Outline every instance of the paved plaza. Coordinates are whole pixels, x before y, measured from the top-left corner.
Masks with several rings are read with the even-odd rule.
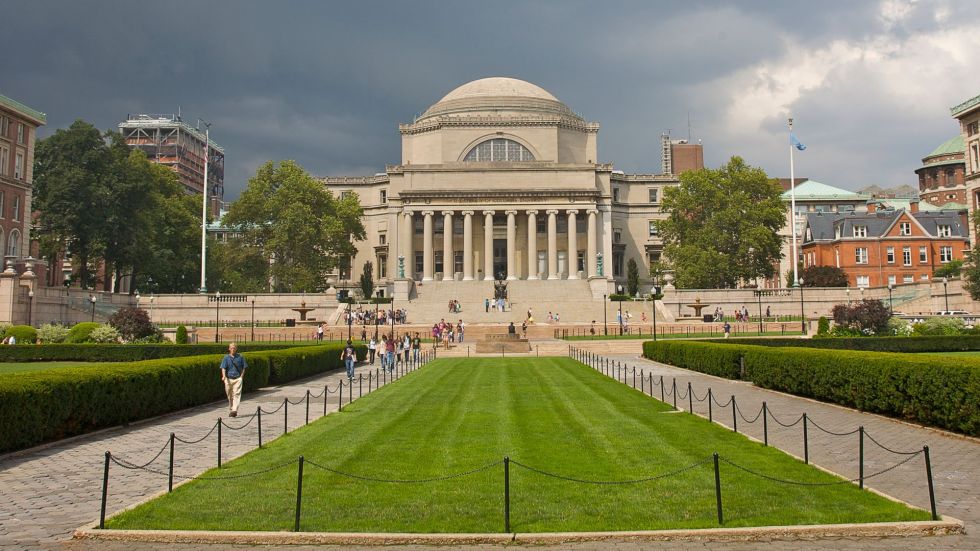
[[[172,432],[189,441],[204,436],[226,411],[224,402],[217,402],[128,426],[111,429],[0,457],[0,546],[5,548],[110,549],[197,549],[201,546],[70,541],[73,529],[97,523],[105,450],[140,465],[161,451]],[[939,512],[965,521],[967,535],[926,538],[835,539],[801,542],[783,541],[743,543],[599,543],[563,545],[562,549],[802,549],[980,549],[980,539],[974,529],[980,515],[980,441],[754,387],[749,383],[725,380],[640,359],[630,353],[608,357],[627,366],[627,384],[632,384],[632,369],[665,378],[668,388],[675,377],[681,398],[677,406],[687,410],[686,389],[689,381],[697,398],[703,398],[709,387],[722,404],[734,395],[742,412],[751,421],[764,401],[775,418],[789,425],[805,411],[809,419],[828,431],[845,434],[861,426],[880,444],[898,451],[914,451],[927,444],[931,450]],[[811,426],[809,432],[810,461],[852,479],[858,476],[858,435],[833,436]],[[868,486],[923,508],[929,507],[924,464],[921,455],[867,482]],[[108,504],[110,514],[166,489],[166,477],[112,465]],[[245,415],[261,405],[266,412],[278,408],[286,396],[296,402],[309,391],[316,396],[327,385],[335,389],[341,373],[333,372],[247,395],[241,409]],[[214,435],[199,444],[177,444],[175,455],[175,473],[179,476],[193,476],[216,464],[216,451]],[[243,416],[225,421],[241,430],[224,429],[222,456],[227,461],[257,446],[256,420]],[[770,419],[769,443],[802,457],[803,443],[800,423],[786,429]],[[866,441],[865,472],[867,476],[890,467],[905,459]],[[277,414],[263,415],[263,439],[267,441],[283,433],[282,409]],[[291,431],[305,423],[305,403],[290,406],[288,425]],[[761,419],[749,424],[739,417],[738,430],[761,440],[764,434]],[[731,409],[714,407],[715,421],[730,427]],[[311,400],[310,420],[323,415],[323,398]],[[166,449],[151,466],[166,472]],[[695,402],[695,412],[707,415],[707,401]],[[328,412],[337,410],[337,397],[333,393],[326,406]],[[215,549],[246,549],[252,546],[216,545]],[[575,343],[582,348],[602,347],[605,343]],[[544,343],[550,350],[560,343]],[[407,549],[427,549],[423,546],[403,547]]]

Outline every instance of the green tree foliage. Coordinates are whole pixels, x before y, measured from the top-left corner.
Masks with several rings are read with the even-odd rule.
[[[179,325],[176,330],[175,339],[175,344],[188,344],[188,333],[185,325]]]
[[[373,278],[373,266],[370,261],[366,261],[363,267],[359,282],[362,295],[365,299],[370,299],[373,294],[375,285]]]
[[[127,341],[132,341],[154,335],[157,330],[153,323],[150,320],[148,313],[143,309],[130,307],[124,307],[113,313],[108,320],[108,324],[117,330],[120,336]]]
[[[741,281],[762,277],[771,277],[775,271],[774,264],[781,256],[781,241],[776,232],[785,224],[785,210],[780,198],[781,190],[761,169],[749,166],[739,157],[733,157],[726,165],[718,169],[704,169],[686,172],[680,176],[680,186],[665,190],[662,209],[670,214],[668,219],[658,222],[658,229],[665,242],[664,252],[675,268],[675,285],[682,288],[733,288]]]
[[[246,244],[258,247],[267,258],[271,258],[270,275],[276,283],[276,290],[284,292],[321,291],[326,287],[327,274],[338,266],[340,259],[356,253],[355,241],[365,238],[365,231],[361,221],[362,209],[355,194],[341,199],[336,198],[294,161],[283,161],[277,164],[270,161],[259,168],[238,200],[232,204],[225,218],[225,224],[240,229]]]
[[[626,281],[627,293],[631,296],[636,296],[639,289],[639,272],[637,263],[634,258],[630,258],[627,264],[627,283]]]
[[[955,259],[937,268],[934,272],[934,277],[939,278],[945,277],[949,278],[960,277],[964,265],[964,261],[960,259]]]
[[[261,248],[238,239],[232,239],[222,243],[210,238],[208,243],[207,280],[209,289],[242,293],[252,293],[269,292],[269,262]]]
[[[848,279],[846,273],[840,268],[833,266],[811,266],[801,271],[800,276],[803,280],[803,286],[808,287],[848,287]]]
[[[874,335],[887,334],[888,322],[891,317],[891,313],[881,300],[875,299],[865,299],[851,304],[836,304],[832,311],[835,324],[840,328],[851,331],[856,335]]]
[[[965,261],[964,265],[961,269],[961,275],[965,289],[973,300],[980,300],[980,254],[978,254],[978,250],[975,248],[965,252]]]

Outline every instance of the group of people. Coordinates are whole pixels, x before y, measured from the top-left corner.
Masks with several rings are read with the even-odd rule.
[[[377,311],[377,316],[375,310],[359,308],[358,309],[349,311],[345,310],[343,314],[343,324],[382,325],[386,325],[391,323],[393,318],[396,324],[405,324],[407,321],[407,311],[404,309],[381,309]]]
[[[443,347],[448,350],[451,343],[460,343],[464,342],[465,330],[465,324],[461,318],[455,325],[451,322],[447,322],[443,317],[439,322],[434,324],[431,330],[431,334],[433,339],[433,348],[436,349],[441,342]]]
[[[380,368],[391,372],[401,363],[418,362],[421,354],[421,340],[420,333],[416,332],[413,337],[407,333],[397,336],[382,334],[380,344],[373,336],[368,343],[368,360],[371,365],[375,364],[376,358],[380,360]],[[353,378],[354,367],[352,363],[347,369],[348,378]],[[352,348],[350,341],[348,341],[348,347]]]
[[[485,311],[488,312],[493,311],[498,312],[504,312],[510,310],[507,306],[506,300],[503,298],[486,298],[484,302],[485,302]]]
[[[461,313],[462,309],[460,302],[455,299],[451,299],[448,304],[448,309],[449,313]]]

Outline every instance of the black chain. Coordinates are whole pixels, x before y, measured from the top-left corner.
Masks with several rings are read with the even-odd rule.
[[[185,480],[229,480],[245,478],[264,474],[297,463],[297,460],[291,460],[265,469],[237,475],[215,476],[184,476],[173,474],[174,478]],[[148,468],[149,467],[135,465],[123,459],[119,459],[110,454],[111,460],[116,464],[121,467],[132,470],[142,470],[154,474],[165,476],[170,476],[170,473]]]
[[[764,409],[760,406],[759,412],[752,420],[748,420],[743,413],[736,402],[735,407],[738,414],[745,422],[751,424],[757,421],[761,416]]]
[[[796,421],[788,424],[782,422],[773,414],[770,409],[768,412],[770,418],[774,421],[779,425],[788,428],[794,426],[803,420],[805,414],[800,414]]]
[[[712,399],[718,407],[726,407],[731,404],[734,398],[734,396],[730,397],[728,401],[723,404],[719,402],[715,397],[714,399],[714,394],[712,394]]]
[[[708,397],[708,393],[706,392],[705,396],[702,398],[698,398],[697,394],[693,390],[693,386],[692,389],[692,395],[694,400],[700,402],[701,402],[705,401]]]
[[[267,411],[262,409],[262,413],[267,414],[272,414],[277,412],[284,407],[285,403],[285,399],[284,402],[279,405],[275,410]],[[261,410],[261,405],[260,408]]]
[[[836,436],[845,436],[852,435],[860,431],[860,428],[847,432],[840,433],[831,431],[826,429],[822,427],[812,420],[812,418],[808,418],[809,424],[824,432],[825,433]]]
[[[227,428],[231,430],[240,430],[245,428],[248,426],[257,418],[256,414],[248,415],[249,419],[246,423],[236,427],[230,425],[226,422],[222,421],[222,424]]]
[[[195,444],[200,442],[204,440],[210,436],[218,426],[218,424],[221,422],[217,420],[210,430],[205,435],[198,439],[194,440],[185,440],[179,437],[175,436],[175,440],[179,441],[185,444]]]
[[[145,463],[141,465],[136,465],[132,463],[127,461],[128,464],[133,465],[134,468],[144,468],[156,461],[169,446],[169,439],[167,442],[154,457]],[[115,461],[115,457],[110,453],[110,457]]]
[[[923,452],[920,450],[909,452],[897,451],[885,446],[876,440],[866,431],[865,431],[864,435],[879,447],[891,453],[899,455],[910,455],[908,456],[916,455]]]
[[[830,482],[821,483],[813,482],[805,482],[782,479],[761,473],[752,470],[737,464],[719,455],[719,459],[727,464],[745,472],[764,479],[779,483],[802,486],[832,486],[853,483],[862,480],[861,477]],[[915,458],[921,451],[919,451],[896,464],[877,472],[863,477],[863,481],[875,477],[884,474],[901,466]]]
[[[425,483],[443,481],[464,477],[484,471],[499,465],[504,464],[502,460],[496,461],[471,470],[444,476],[420,479],[386,479],[354,474],[341,471],[322,465],[307,459],[306,463],[322,470],[345,477],[364,481],[384,483],[412,484],[419,483]]]
[[[653,481],[682,473],[708,463],[714,460],[710,457],[703,460],[676,470],[653,476],[638,479],[614,481],[586,480],[544,471],[521,463],[512,459],[510,463],[523,468],[540,475],[566,481],[586,484],[599,485],[622,485],[635,484]]]

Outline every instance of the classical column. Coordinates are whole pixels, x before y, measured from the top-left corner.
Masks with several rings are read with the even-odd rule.
[[[557,234],[557,218],[558,210],[548,210],[548,280],[556,280],[561,278],[558,272]]]
[[[464,217],[463,240],[463,281],[469,281],[474,279],[473,269],[472,220],[473,211],[461,211]]]
[[[483,213],[485,218],[484,223],[484,280],[490,281],[494,279],[493,266],[493,220],[494,210],[484,210]]]
[[[577,239],[577,223],[576,216],[578,211],[573,209],[567,211],[568,221],[567,263],[568,269],[568,279],[579,279],[577,259],[578,252]]]
[[[516,269],[516,210],[506,211],[507,217],[507,280],[518,280]]]
[[[528,280],[535,280],[539,279],[538,274],[537,244],[536,227],[536,220],[537,210],[527,210],[528,240]]]
[[[612,281],[614,272],[613,251],[613,235],[612,214],[611,207],[604,205],[600,212],[601,219],[600,220],[603,229],[602,236],[602,244],[604,261],[603,276]]]
[[[424,217],[423,236],[423,281],[433,281],[433,220],[432,222],[433,211],[422,211]]]
[[[454,272],[455,266],[454,262],[453,239],[453,223],[452,219],[453,211],[443,211],[444,221],[443,256],[444,260],[443,267],[443,281],[450,281],[454,279]]]
[[[405,277],[409,279],[414,279],[415,260],[413,246],[414,233],[413,212],[404,212],[404,218],[403,241],[403,253],[405,265]]]
[[[586,256],[587,272],[587,277],[593,277],[597,275],[596,263],[597,257],[597,227],[596,216],[598,211],[594,209],[588,209],[587,248]]]

